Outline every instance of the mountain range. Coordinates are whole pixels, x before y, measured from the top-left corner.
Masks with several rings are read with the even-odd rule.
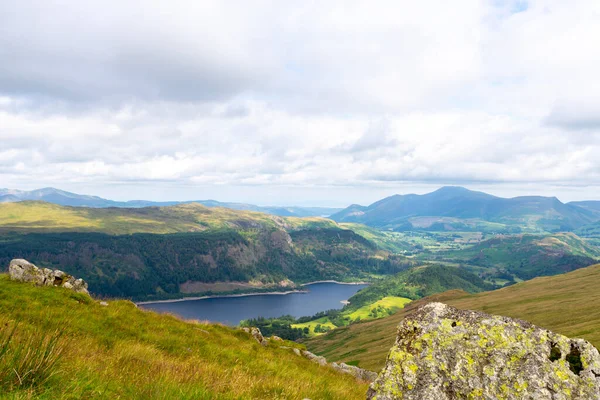
[[[259,206],[251,204],[230,202],[221,202],[214,200],[177,201],[157,202],[142,200],[135,200],[122,202],[105,199],[97,196],[83,195],[65,191],[58,189],[49,187],[30,191],[26,191],[6,189],[0,189],[0,203],[13,202],[32,200],[43,201],[64,206],[101,208],[115,207],[122,208],[137,208],[155,206],[167,206],[190,203],[199,203],[208,207],[222,207],[236,210],[253,211],[261,212],[273,215],[282,216],[308,217],[313,216],[327,216],[342,210],[338,208],[316,207],[302,207],[292,206],[288,207],[268,206]]]
[[[521,231],[569,231],[600,220],[600,202],[594,201],[563,203],[555,197],[525,196],[510,198],[503,198],[465,188],[448,186],[424,195],[411,194],[405,195],[394,195],[378,201],[368,206],[353,205],[329,217],[338,222],[353,222],[379,228],[398,231],[419,229],[430,230],[453,230],[506,231],[514,233]]]

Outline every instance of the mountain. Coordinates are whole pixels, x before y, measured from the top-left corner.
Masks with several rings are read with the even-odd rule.
[[[262,346],[249,333],[221,325],[193,321],[186,322],[169,315],[162,315],[140,309],[128,301],[100,301],[83,294],[61,288],[41,287],[10,281],[5,273],[0,276],[0,397],[4,399],[223,399],[364,399],[368,385],[347,374],[342,374],[328,366],[322,366],[294,353],[305,347],[294,342],[270,340]]]
[[[584,338],[596,346],[600,346],[600,271],[600,264],[564,274],[538,278],[497,290],[471,295],[463,291],[457,290],[431,296],[408,304],[404,309],[389,317],[359,323],[336,329],[329,333],[304,341],[308,349],[317,354],[326,356],[329,361],[345,362],[378,372],[385,363],[388,354],[395,340],[398,325],[403,318],[425,303],[439,301],[464,310],[478,310],[488,313],[522,319],[570,337]]]
[[[502,198],[460,187],[443,187],[433,192],[422,195],[411,194],[390,196],[368,206],[353,205],[329,217],[338,222],[356,222],[379,228],[393,230],[467,230],[508,231],[517,232],[521,230],[530,231],[558,231],[571,230],[600,219],[600,216],[589,210],[572,204],[564,204],[554,197],[528,196],[509,198]],[[482,226],[481,221],[488,222],[489,226]]]
[[[45,188],[29,191],[25,191],[5,189],[0,189],[0,203],[23,201],[31,200],[38,201],[42,201],[64,206],[103,208],[111,207],[126,208],[136,208],[147,207],[168,206],[180,204],[197,203],[202,204],[208,207],[223,207],[237,210],[256,211],[274,215],[283,216],[310,217],[308,216],[328,216],[341,210],[340,208],[315,207],[302,207],[292,206],[288,207],[268,206],[259,206],[251,204],[228,202],[221,202],[214,200],[178,201],[157,202],[142,200],[136,200],[121,202],[110,200],[95,196],[83,195],[73,193],[53,188]]]

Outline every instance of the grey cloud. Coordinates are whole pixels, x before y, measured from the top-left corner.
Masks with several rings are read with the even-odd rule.
[[[600,131],[600,98],[595,101],[581,102],[563,102],[553,108],[544,121],[546,125],[574,131],[585,130],[596,130]]]

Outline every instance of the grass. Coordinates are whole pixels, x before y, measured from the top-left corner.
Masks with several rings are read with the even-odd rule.
[[[388,316],[396,312],[413,300],[406,298],[389,296],[381,299],[371,304],[366,305],[354,310],[343,311],[338,319],[345,324],[350,324],[359,321],[371,320]],[[319,331],[314,331],[317,326],[331,330],[336,329],[336,325],[326,316],[302,323],[294,324],[290,327],[303,329],[309,327],[309,337],[321,335],[325,333],[319,329]]]
[[[352,312],[348,315],[352,321],[372,319],[377,318],[384,313],[390,315],[403,308],[404,306],[412,301],[411,299],[400,297],[389,296],[381,299],[372,304],[364,306]],[[382,310],[382,313],[377,311]]]
[[[51,332],[30,332],[18,330],[18,324],[7,324],[0,328],[0,387],[6,388],[10,391],[17,389],[27,389],[40,386],[47,382],[56,372],[56,367],[60,359],[65,346],[62,336],[61,331]]]
[[[324,334],[319,332],[315,332],[315,328],[319,325],[326,328],[330,329],[334,329],[337,327],[330,321],[329,317],[323,317],[308,322],[297,324],[292,324],[291,327],[296,328],[304,329],[305,327],[309,327],[309,336],[314,336]]]
[[[408,304],[406,308],[389,317],[355,324],[337,329],[325,335],[310,339],[305,342],[309,350],[326,357],[331,361],[356,362],[360,367],[378,371],[383,367],[387,355],[396,338],[396,327],[401,320],[418,306],[428,301],[440,301],[461,309],[479,310],[489,313],[523,319],[566,336],[583,338],[600,347],[600,264],[564,274],[548,277],[541,277],[498,290],[471,295],[461,291],[450,291]]]
[[[0,231],[9,232],[63,232],[67,231],[90,232],[101,232],[111,234],[154,233],[160,234],[199,231],[209,229],[217,229],[230,228],[248,231],[258,228],[278,228],[290,230],[322,228],[336,228],[337,224],[331,220],[315,217],[304,218],[290,217],[278,217],[258,212],[234,210],[220,207],[209,208],[197,203],[192,203],[166,207],[126,208],[100,208],[68,207],[37,201],[0,203]]]
[[[20,343],[29,343],[35,354],[46,354],[48,349],[61,353],[55,363],[48,361],[44,379],[37,380],[35,385],[18,385],[2,383],[0,387],[0,398],[23,399],[124,399],[363,399],[368,385],[356,381],[353,377],[339,374],[331,368],[318,365],[274,344],[263,347],[244,332],[219,325],[199,322],[186,322],[174,317],[141,310],[129,301],[112,301],[106,306],[102,306],[92,298],[60,288],[40,287],[9,281],[7,275],[0,275],[0,326],[5,328],[0,344],[8,342],[11,350],[2,356],[12,358]],[[17,334],[9,336],[18,320]],[[63,334],[57,339],[53,336],[59,328]],[[295,342],[285,342],[286,346],[299,347]],[[27,359],[26,354],[22,352],[18,359]]]

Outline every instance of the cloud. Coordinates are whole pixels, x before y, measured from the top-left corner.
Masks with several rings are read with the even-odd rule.
[[[367,187],[371,189],[440,183],[578,185],[582,187],[600,185],[600,163],[594,155],[600,150],[600,86],[596,75],[600,67],[600,5],[595,1],[495,1],[355,2],[337,1],[313,3],[219,1],[125,2],[114,1],[66,2],[23,0],[18,2],[0,1],[0,177],[6,187],[88,185],[101,193],[121,184],[155,185],[159,188],[256,187],[257,192],[275,187],[350,187],[357,195]]]

